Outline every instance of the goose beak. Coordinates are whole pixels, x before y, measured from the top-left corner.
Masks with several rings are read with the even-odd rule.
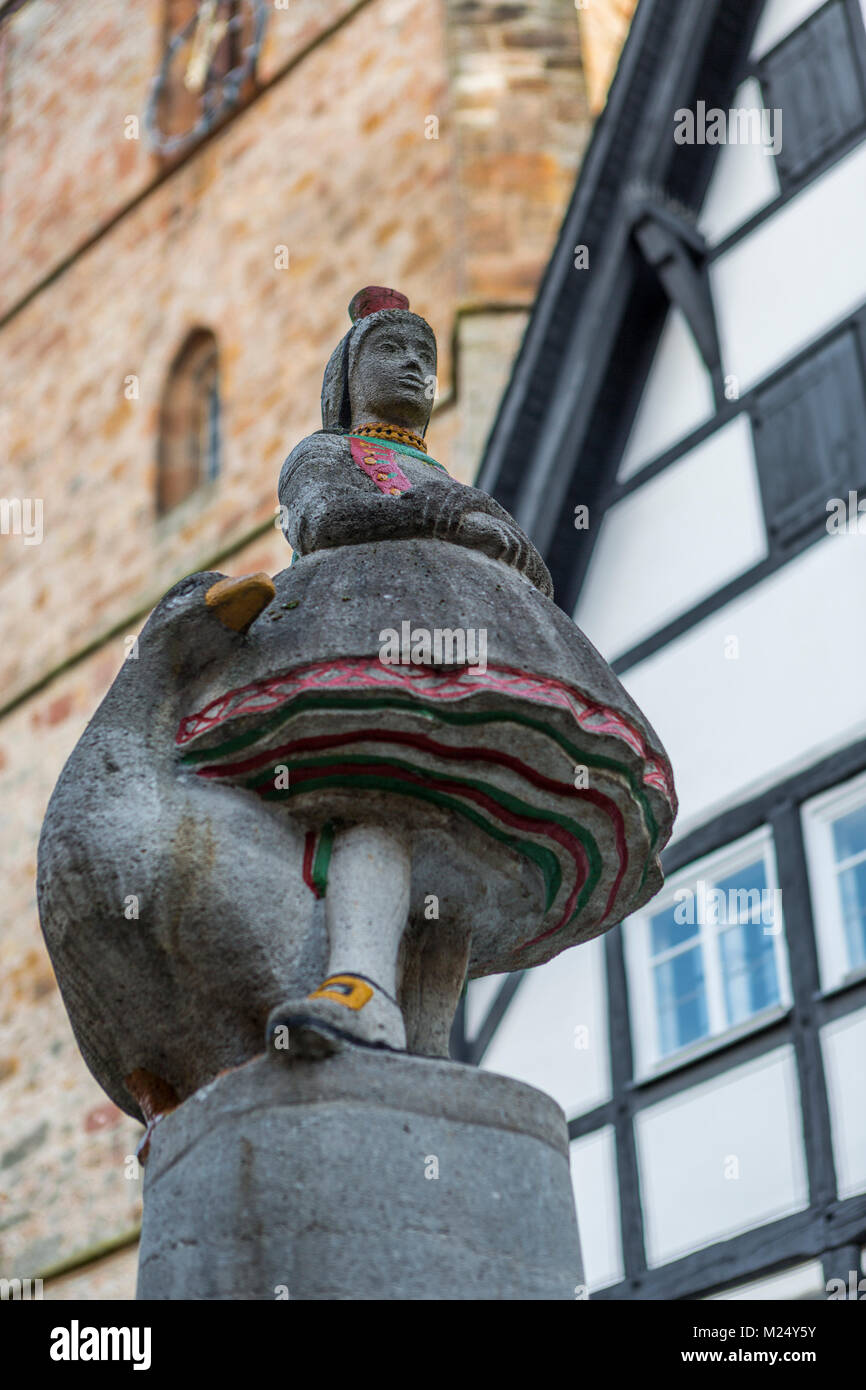
[[[237,578],[227,578],[217,581],[205,594],[206,607],[228,628],[239,633],[245,632],[252,623],[275,596],[275,587],[270,577],[264,571]]]

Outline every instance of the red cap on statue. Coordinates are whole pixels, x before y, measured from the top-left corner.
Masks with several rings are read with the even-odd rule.
[[[353,324],[359,320],[383,309],[396,309],[409,310],[409,299],[394,289],[376,286],[369,286],[355,293],[348,307],[349,316]]]

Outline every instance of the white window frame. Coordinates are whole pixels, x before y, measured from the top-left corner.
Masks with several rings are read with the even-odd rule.
[[[714,923],[699,923],[696,933],[703,952],[705,986],[710,1030],[706,1036],[669,1053],[662,1054],[653,981],[653,956],[650,946],[650,918],[676,904],[678,889],[691,888],[701,879],[714,884],[763,857],[768,892],[780,887],[771,828],[764,828],[686,866],[669,879],[661,890],[643,909],[623,922],[624,940],[636,1079],[645,1079],[676,1068],[734,1038],[756,1030],[789,1010],[792,1000],[783,911],[779,912],[778,932],[773,933],[775,961],[780,997],[778,1002],[736,1024],[728,1025],[725,1019],[723,980],[718,938],[725,927]]]
[[[838,888],[838,866],[835,859],[831,824],[840,817],[866,804],[866,772],[802,804],[801,814],[822,988],[827,992],[866,975],[866,962],[853,966],[849,965],[840,894]]]

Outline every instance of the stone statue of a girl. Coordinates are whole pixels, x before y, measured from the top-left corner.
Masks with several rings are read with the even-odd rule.
[[[43,927],[79,1043],[91,1069],[118,1105],[149,1122],[224,1069],[242,1064],[268,1044],[289,1056],[316,1057],[353,1045],[447,1056],[450,1025],[465,979],[535,965],[608,929],[651,897],[662,881],[658,854],[670,835],[676,805],[670,766],[658,738],[599,654],[553,601],[550,576],[539,554],[505,510],[484,493],[455,481],[427,452],[425,438],[434,392],[437,350],[431,329],[396,292],[372,287],[351,302],[352,327],[326,365],[322,397],[323,428],[295,447],[280,475],[279,499],[294,562],[274,578],[193,574],[165,595],[139,637],[139,660],[126,663],[63,771],[46,817],[40,850],[39,897]],[[136,919],[123,922],[123,902],[134,895]]]
[[[341,545],[410,538],[438,539],[462,545],[501,560],[525,574],[546,596],[552,596],[551,579],[542,558],[508,513],[488,494],[453,480],[439,463],[429,457],[424,440],[433,406],[437,359],[435,338],[426,320],[408,310],[408,300],[394,291],[370,288],[356,295],[349,308],[354,325],[332,355],[325,373],[322,395],[323,430],[302,441],[289,456],[280,476],[279,495],[287,514],[286,535],[298,556]],[[398,454],[399,472],[392,476],[365,460],[364,443],[389,447]]]

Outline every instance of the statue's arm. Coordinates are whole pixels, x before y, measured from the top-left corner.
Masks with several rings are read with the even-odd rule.
[[[349,544],[416,537],[457,540],[467,502],[464,488],[449,477],[432,475],[430,479],[395,497],[370,491],[363,476],[346,456],[345,439],[323,432],[301,441],[288,457],[281,472],[278,491],[282,510],[282,527],[289,543],[300,555]]]
[[[344,458],[341,438],[322,433],[302,440],[285,461],[281,472],[278,491],[282,512],[282,526],[287,539],[295,551],[302,555],[347,544],[386,539],[401,539],[417,533],[411,507],[396,510],[393,499],[362,489]]]

